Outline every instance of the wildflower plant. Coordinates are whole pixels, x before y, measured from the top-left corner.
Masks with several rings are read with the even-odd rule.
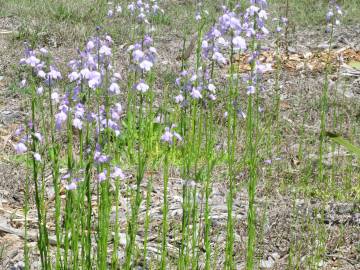
[[[330,0],[328,10],[326,14],[326,21],[327,23],[326,28],[326,32],[329,33],[328,54],[325,71],[325,75],[322,95],[321,100],[321,115],[320,134],[319,157],[319,180],[324,181],[323,157],[324,151],[325,138],[326,128],[326,117],[328,109],[328,100],[329,80],[329,76],[332,67],[330,58],[331,56],[331,48],[332,50],[334,32],[337,26],[340,25],[340,19],[342,15],[342,11],[338,4],[337,4],[335,0]]]

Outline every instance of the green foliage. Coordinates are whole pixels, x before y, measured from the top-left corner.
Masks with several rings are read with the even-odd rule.
[[[360,147],[354,145],[348,140],[337,134],[331,133],[332,132],[327,132],[326,134],[331,140],[340,145],[344,147],[350,152],[354,154],[360,159]]]

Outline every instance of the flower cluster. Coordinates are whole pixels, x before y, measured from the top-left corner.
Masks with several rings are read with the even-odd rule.
[[[97,126],[97,132],[101,132],[108,128],[113,131],[116,136],[120,136],[120,128],[119,123],[122,111],[122,107],[120,103],[115,103],[114,105],[110,107],[110,113],[108,116],[104,107],[103,104],[100,108],[100,114],[95,117],[96,122]]]
[[[111,60],[112,52],[111,46],[113,42],[111,37],[107,34],[104,39],[97,37],[91,38],[87,43],[84,51],[79,52],[80,56],[80,59],[70,61],[69,64],[71,71],[68,76],[69,82],[74,82],[78,85],[85,82],[88,86],[90,88],[94,90],[97,88],[101,87],[106,73],[112,70]],[[112,79],[115,83],[118,79],[119,75],[115,72]]]
[[[197,9],[195,15],[195,20],[199,22],[200,21],[207,17],[208,17],[209,13],[208,10],[204,9],[203,8],[203,2],[201,1],[200,0],[197,4]]]
[[[31,133],[31,136],[25,135],[23,134],[25,130],[25,128],[24,127],[20,127],[20,128],[16,130],[14,135],[18,137],[21,137],[19,141],[14,146],[14,148],[17,154],[22,154],[27,152],[29,148],[29,147],[33,142],[34,139],[37,143],[43,143],[43,137],[41,133],[39,132],[35,132]],[[37,152],[31,152],[31,153],[33,157],[37,162],[41,162],[43,160],[42,159],[41,155]],[[28,125],[28,129],[32,129],[33,122],[29,122]]]
[[[340,18],[343,14],[341,9],[339,5],[337,4],[335,0],[331,0],[329,3],[329,6],[328,11],[326,15],[327,27],[327,31],[329,32],[331,28],[335,25],[340,25]]]
[[[247,29],[247,25],[243,24],[240,15],[232,11],[230,11],[224,8],[224,13],[218,20],[218,21],[205,36],[202,42],[202,53],[205,58],[209,58],[213,60],[219,64],[223,65],[227,63],[227,59],[224,55],[224,51],[229,50],[227,49],[231,48],[236,51],[242,51],[246,50],[247,46],[245,39],[242,35]]]
[[[132,16],[136,17],[139,22],[143,22],[148,24],[149,22],[148,18],[151,16],[157,15],[161,13],[164,13],[164,10],[160,8],[156,0],[144,1],[146,0],[138,0],[135,2],[131,2],[127,7],[128,10]]]
[[[271,63],[266,63],[264,64],[259,61],[258,58],[262,49],[261,44],[261,40],[263,39],[270,33],[265,24],[268,18],[268,14],[266,10],[267,4],[266,0],[251,0],[251,6],[246,9],[244,16],[244,24],[247,30],[247,37],[251,38],[251,43],[249,62],[252,67],[252,69],[249,75],[242,78],[247,82],[247,94],[250,95],[255,94],[259,80],[264,73],[272,69]]]
[[[133,66],[134,70],[141,73],[143,77],[146,72],[147,73],[151,71],[156,61],[157,57],[157,52],[156,48],[152,46],[153,42],[152,38],[150,36],[146,35],[144,39],[140,42],[130,46],[127,51],[130,53]],[[149,87],[146,83],[144,79],[142,78],[134,87],[138,91],[144,93],[148,91]]]
[[[181,106],[185,106],[188,102],[188,97],[196,100],[201,99],[206,99],[212,101],[216,100],[216,87],[213,82],[208,71],[201,68],[198,68],[197,72],[189,70],[183,70],[180,75],[176,80],[176,84],[180,89],[180,94],[175,97],[175,102]]]
[[[20,59],[20,65],[28,67],[32,70],[32,74],[34,74],[47,85],[52,85],[56,81],[62,79],[62,76],[58,69],[53,65],[47,65],[48,52],[46,48],[42,48],[37,51],[33,50],[29,47],[27,43],[25,43],[25,57]],[[26,86],[27,80],[25,77],[21,82],[22,87]],[[40,94],[42,94],[43,87],[39,89]]]
[[[115,166],[113,166],[113,168],[110,173],[109,175],[111,179],[125,179],[125,175],[119,167]],[[103,169],[97,176],[97,179],[99,183],[100,183],[108,179],[108,171],[107,169]]]
[[[80,170],[78,176],[73,175],[73,173],[71,172],[67,172],[66,174],[61,177],[62,183],[66,190],[73,190],[77,189],[78,183],[82,182],[83,180],[83,175],[82,177],[83,171],[84,170]]]
[[[205,36],[202,42],[202,52],[204,57],[213,60],[219,64],[223,65],[227,63],[227,59],[224,55],[224,52],[231,50],[235,52],[240,51],[242,52],[248,49],[247,39],[251,38],[260,39],[269,34],[269,30],[266,28],[265,23],[268,17],[268,15],[264,8],[266,7],[266,1],[251,1],[251,6],[247,8],[244,14],[238,13],[229,10],[223,6],[224,14],[220,16],[217,22]]]
[[[174,141],[182,141],[182,137],[176,132],[173,129],[177,126],[173,125],[170,127],[166,127],[165,130],[164,134],[161,137],[161,141],[165,143],[170,144],[170,145],[174,143]]]
[[[133,45],[129,46],[128,51],[130,54],[131,52],[132,62],[138,70],[145,72],[150,72],[156,60],[157,56],[157,49],[152,46],[153,42],[153,41],[151,37],[147,35],[143,40],[141,43],[137,43]]]
[[[58,131],[67,119],[69,111],[73,113],[72,120],[72,124],[75,129],[83,130],[83,121],[87,121],[91,122],[96,121],[98,133],[106,127],[113,129],[116,135],[119,135],[120,129],[118,123],[122,109],[120,104],[115,104],[110,110],[110,116],[107,116],[104,106],[99,106],[99,113],[94,113],[90,112],[86,113],[85,107],[81,100],[81,95],[84,94],[86,88],[91,90],[95,90],[101,88],[107,89],[107,94],[112,95],[116,95],[120,94],[120,87],[118,83],[122,76],[113,70],[111,63],[112,49],[111,51],[112,40],[110,36],[106,35],[104,39],[97,37],[90,39],[87,43],[84,51],[79,52],[79,59],[69,61],[69,66],[71,70],[68,75],[68,79],[70,83],[74,84],[70,97],[70,91],[65,94],[59,107],[59,111],[55,116],[56,127]],[[69,107],[71,97],[71,102],[76,104],[73,109]],[[53,95],[58,96],[55,91]]]
[[[61,177],[62,183],[65,189],[69,191],[74,190],[78,188],[79,183],[83,182],[84,179],[83,174],[84,170],[80,170],[78,173],[78,176],[73,175],[72,171],[67,173]],[[125,175],[121,169],[117,166],[112,166],[112,169],[109,175],[110,179],[125,179]],[[97,176],[97,180],[99,183],[104,181],[108,178],[108,174],[106,169],[103,169]]]
[[[109,3],[111,2],[108,3],[110,8],[108,10],[107,15],[109,18],[113,17],[117,14],[121,14],[123,10],[123,9],[121,5],[113,5],[113,3]]]

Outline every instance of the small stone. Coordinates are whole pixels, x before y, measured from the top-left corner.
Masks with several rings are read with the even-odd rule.
[[[270,256],[267,260],[261,260],[260,263],[260,269],[270,269],[274,266],[275,262]]]
[[[25,263],[22,261],[20,261],[16,263],[12,268],[12,269],[17,270],[21,270],[25,269]]]
[[[275,261],[279,259],[280,259],[280,254],[276,252],[275,252],[271,254],[271,256]]]
[[[1,113],[4,115],[9,115],[13,112],[9,111],[6,110]]]

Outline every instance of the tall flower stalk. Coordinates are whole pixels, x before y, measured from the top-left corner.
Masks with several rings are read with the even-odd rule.
[[[259,80],[262,73],[270,68],[257,62],[257,57],[261,48],[261,39],[269,33],[265,25],[268,16],[266,10],[267,2],[264,0],[256,0],[251,2],[251,6],[247,8],[245,17],[250,26],[248,29],[248,34],[251,38],[250,49],[250,66],[251,68],[248,80],[247,92],[248,96],[247,119],[246,137],[247,135],[246,145],[247,163],[249,170],[248,195],[249,199],[248,216],[248,235],[246,261],[246,269],[253,269],[255,264],[256,230],[256,216],[255,201],[257,181],[257,173],[258,155],[257,157],[258,128],[259,120],[258,115],[259,101],[258,97],[260,88],[259,85]]]
[[[325,71],[325,75],[322,94],[320,104],[320,109],[321,113],[320,120],[320,133],[319,156],[319,179],[321,182],[324,181],[324,175],[323,160],[325,141],[326,125],[328,109],[328,101],[329,79],[329,75],[331,71],[332,66],[331,59],[331,51],[333,43],[333,38],[335,27],[340,24],[339,18],[342,14],[341,8],[337,5],[335,0],[331,0],[329,4],[329,9],[326,15],[327,27],[327,31],[329,34],[329,39],[327,59],[326,64]]]

